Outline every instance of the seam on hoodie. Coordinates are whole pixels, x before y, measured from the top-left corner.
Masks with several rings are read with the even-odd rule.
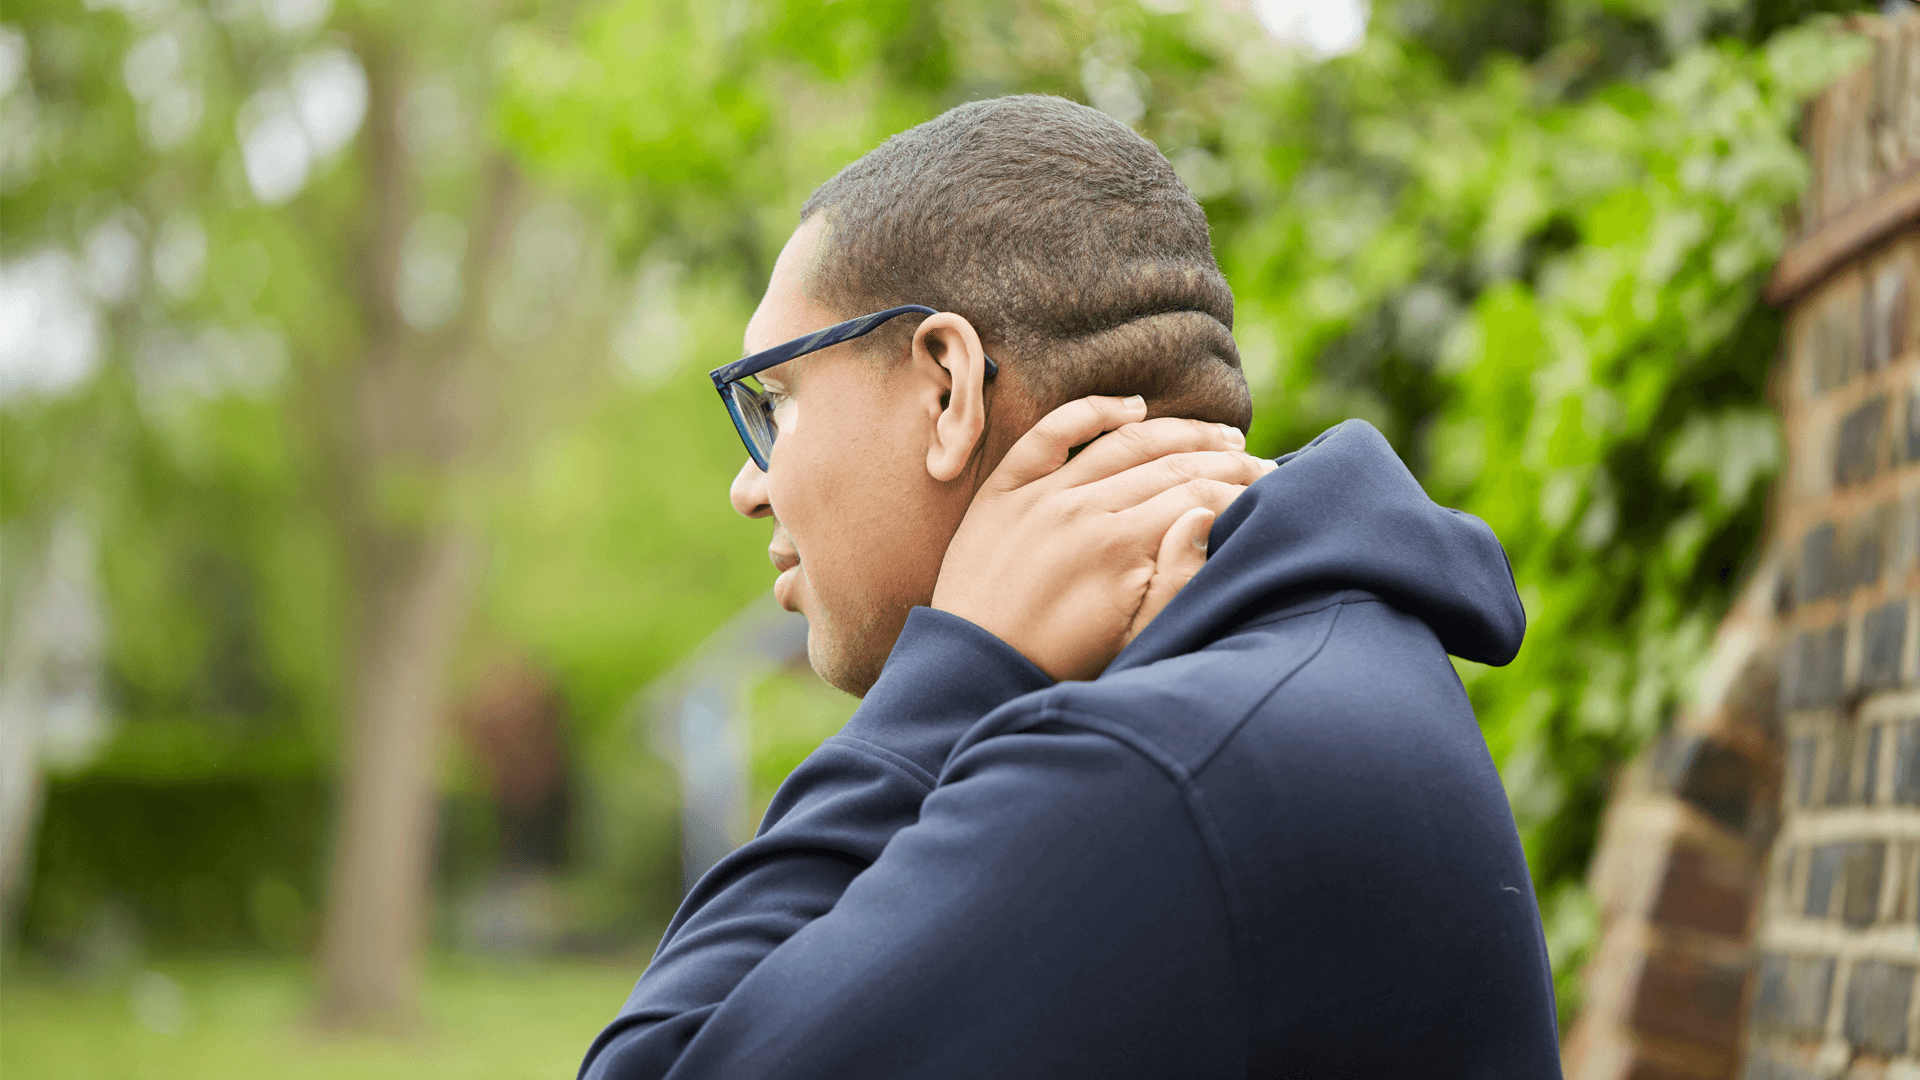
[[[1233,628],[1232,634],[1270,626],[1321,612],[1333,607],[1349,603],[1363,602],[1352,598],[1353,593],[1366,593],[1367,599],[1376,599],[1364,590],[1346,587],[1323,591],[1323,600],[1311,607],[1290,608],[1258,617]],[[1224,637],[1215,640],[1228,640]]]
[[[877,744],[852,736],[841,733],[829,737],[822,744],[840,744],[884,763],[905,774],[930,792],[937,784],[937,778],[931,773],[904,756]]]
[[[1127,726],[1095,714],[1049,704],[1032,713],[1032,722],[1018,726],[1026,730],[1049,720],[1057,720],[1074,727],[1102,734],[1128,747],[1164,772],[1180,793],[1191,825],[1201,841],[1227,921],[1231,950],[1230,960],[1241,1006],[1242,1048],[1241,1069],[1247,1068],[1251,1061],[1252,1018],[1251,1013],[1251,991],[1245,966],[1250,943],[1246,927],[1247,917],[1240,900],[1240,891],[1226,859],[1224,842],[1199,796],[1191,774],[1163,748]]]
[[[1281,676],[1270,688],[1247,707],[1243,714],[1230,724],[1223,735],[1205,755],[1195,763],[1192,771],[1196,776],[1205,770],[1237,735],[1239,731],[1266,703],[1283,686],[1317,659],[1329,641],[1340,616],[1340,609],[1353,604],[1386,602],[1369,595],[1362,599],[1341,599],[1316,610],[1320,611],[1333,610],[1320,640],[1307,655]]]

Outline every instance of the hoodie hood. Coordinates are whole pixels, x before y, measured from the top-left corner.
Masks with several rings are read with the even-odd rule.
[[[1108,671],[1115,672],[1198,650],[1242,624],[1310,594],[1349,589],[1366,591],[1427,623],[1449,654],[1484,664],[1503,665],[1515,658],[1524,634],[1525,618],[1505,553],[1491,529],[1479,519],[1432,502],[1377,429],[1357,418],[1331,428],[1301,449],[1278,459],[1280,467],[1248,488],[1213,525],[1208,563],[1167,607],[1117,658]]]

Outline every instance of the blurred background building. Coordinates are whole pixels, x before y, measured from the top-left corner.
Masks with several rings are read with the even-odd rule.
[[[1073,96],[1130,123],[1164,149],[1210,214],[1257,410],[1252,446],[1276,454],[1353,414],[1381,427],[1435,498],[1484,517],[1506,542],[1531,622],[1521,658],[1498,673],[1461,665],[1533,865],[1577,1076],[1893,1076],[1913,1065],[1916,860],[1907,782],[1914,525],[1908,438],[1913,312],[1914,17],[1904,0],[1115,0],[600,0],[450,8],[372,0],[22,0],[0,11],[0,1062],[8,1075],[191,1075],[249,1070],[523,1076],[569,1069],[638,972],[690,874],[749,829],[782,777],[854,707],[795,663],[790,626],[752,613],[768,582],[764,526],[735,518],[724,493],[741,451],[702,374],[728,358],[807,191],[882,138],[966,99],[1028,90]]]

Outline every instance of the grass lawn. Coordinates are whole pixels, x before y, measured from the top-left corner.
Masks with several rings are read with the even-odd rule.
[[[590,1040],[623,1002],[643,964],[636,960],[625,964],[548,961],[494,964],[443,959],[431,970],[424,1005],[427,1021],[417,1034],[397,1039],[323,1037],[303,1023],[311,992],[306,967],[262,960],[154,962],[148,970],[95,984],[75,985],[12,963],[0,982],[0,1076],[8,1080],[214,1080],[229,1077],[319,1078],[509,1080],[572,1077]]]

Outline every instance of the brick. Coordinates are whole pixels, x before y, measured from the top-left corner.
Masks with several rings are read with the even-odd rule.
[[[1752,727],[1767,737],[1770,744],[1781,740],[1779,706],[1779,667],[1777,657],[1756,655],[1749,659],[1723,699],[1723,710],[1730,721]]]
[[[1914,338],[1915,324],[1913,303],[1914,295],[1912,275],[1906,268],[1901,273],[1903,287],[1883,311],[1892,352],[1896,358],[1907,350]],[[1911,65],[1913,52],[1920,52],[1920,48],[1909,53]],[[1910,71],[1920,69],[1910,67]]]
[[[1842,624],[1822,630],[1810,631],[1798,635],[1788,653],[1782,681],[1782,693],[1789,709],[1813,709],[1830,707],[1838,703],[1843,687],[1846,627]]]
[[[1835,962],[1831,956],[1795,957],[1768,952],[1761,957],[1758,986],[1753,1005],[1753,1023],[1756,1028],[1800,1038],[1817,1038],[1823,1033],[1830,1000]]]
[[[1902,805],[1920,805],[1920,722],[1911,720],[1901,724],[1897,744],[1893,780],[1893,802]]]
[[[1832,523],[1824,523],[1809,531],[1802,541],[1801,573],[1799,579],[1799,602],[1805,604],[1839,593],[1844,575],[1837,561],[1836,530]]]
[[[1845,806],[1849,800],[1854,751],[1855,733],[1851,728],[1841,727],[1835,730],[1832,737],[1827,780],[1823,801],[1826,806]]]
[[[1916,541],[1920,536],[1920,500],[1910,493],[1897,504],[1888,508],[1889,524],[1888,573],[1897,579],[1905,574],[1914,564],[1916,553]],[[1920,394],[1916,394],[1912,400],[1920,404]]]
[[[1852,282],[1841,281],[1836,288],[1830,288],[1817,308],[1809,343],[1812,353],[1815,388],[1818,392],[1832,389],[1849,380],[1860,368],[1862,318],[1857,291],[1845,287]]]
[[[1910,123],[1903,132],[1902,114],[1909,85],[1920,88],[1913,80],[1912,64],[1920,48],[1912,44],[1902,47],[1903,28],[1911,42],[1911,27],[1899,21],[1897,14],[1889,13],[1893,17],[1878,27],[1874,37],[1873,85],[1869,121],[1876,172],[1884,184],[1887,178],[1898,177],[1910,159],[1920,155],[1913,143],[1913,136],[1920,135]]]
[[[1873,960],[1855,962],[1847,988],[1844,1033],[1848,1041],[1858,1048],[1888,1056],[1904,1053],[1908,1045],[1907,1013],[1913,996],[1916,966]]]
[[[1879,582],[1885,557],[1886,522],[1880,514],[1873,514],[1862,518],[1855,527],[1851,545],[1852,554],[1843,570],[1849,587],[1856,588]]]
[[[1909,393],[1906,399],[1904,443],[1904,460],[1908,462],[1920,460],[1920,394]]]
[[[1830,843],[1815,846],[1810,850],[1806,902],[1802,912],[1809,918],[1824,918],[1828,916],[1834,885],[1842,869],[1849,845],[1845,843]]]
[[[1789,753],[1790,758],[1789,767],[1793,788],[1793,797],[1797,806],[1804,808],[1808,805],[1811,798],[1815,760],[1816,740],[1814,736],[1806,735],[1794,738]]]
[[[1896,686],[1900,683],[1907,615],[1906,601],[1895,601],[1869,612],[1862,618],[1863,649],[1858,684],[1863,690],[1878,690]]]
[[[1886,843],[1882,841],[1856,841],[1846,845],[1843,867],[1844,893],[1842,921],[1855,929],[1869,926],[1877,919],[1881,890],[1882,874],[1886,859]]]
[[[1713,1047],[1734,1047],[1738,1041],[1741,1003],[1745,979],[1745,965],[1731,966],[1696,958],[1667,955],[1650,956],[1642,972],[1629,1023],[1639,1031]]]
[[[1848,629],[1843,623],[1831,627],[1818,637],[1820,643],[1818,676],[1819,680],[1815,685],[1818,692],[1814,700],[1818,707],[1828,707],[1839,704],[1844,686],[1844,671]]]
[[[1749,1056],[1740,1080],[1831,1080],[1827,1073],[1815,1070],[1798,1062],[1774,1058],[1763,1050],[1755,1049]]]
[[[1714,739],[1691,739],[1674,781],[1674,793],[1736,832],[1745,828],[1750,807],[1754,770],[1749,760],[1737,751]]]
[[[1835,486],[1842,487],[1865,482],[1874,476],[1880,464],[1880,451],[1888,409],[1887,397],[1880,395],[1855,408],[1842,419],[1835,451]]]
[[[1637,1056],[1623,1075],[1622,1080],[1698,1080],[1699,1073],[1690,1070],[1685,1072],[1677,1072],[1663,1064]]]
[[[1685,928],[1737,938],[1743,937],[1748,923],[1756,883],[1754,871],[1742,863],[1719,858],[1695,845],[1677,845],[1672,849],[1651,916],[1654,923],[1665,926]]]
[[[1908,295],[1905,267],[1896,262],[1885,266],[1875,275],[1867,297],[1868,304],[1865,349],[1866,363],[1871,370],[1885,366],[1897,357],[1907,334],[1908,310]]]
[[[1878,781],[1881,746],[1885,732],[1886,724],[1873,724],[1866,728],[1864,734],[1865,751],[1860,786],[1860,804],[1871,805],[1877,801],[1879,786]]]
[[[1666,793],[1673,793],[1677,791],[1699,738],[1670,731],[1660,735],[1653,748],[1650,780],[1654,790]]]
[[[1835,387],[1842,381],[1843,373],[1833,354],[1833,338],[1825,312],[1821,311],[1811,315],[1802,341],[1805,352],[1804,364],[1811,377],[1813,392],[1819,394]]]

